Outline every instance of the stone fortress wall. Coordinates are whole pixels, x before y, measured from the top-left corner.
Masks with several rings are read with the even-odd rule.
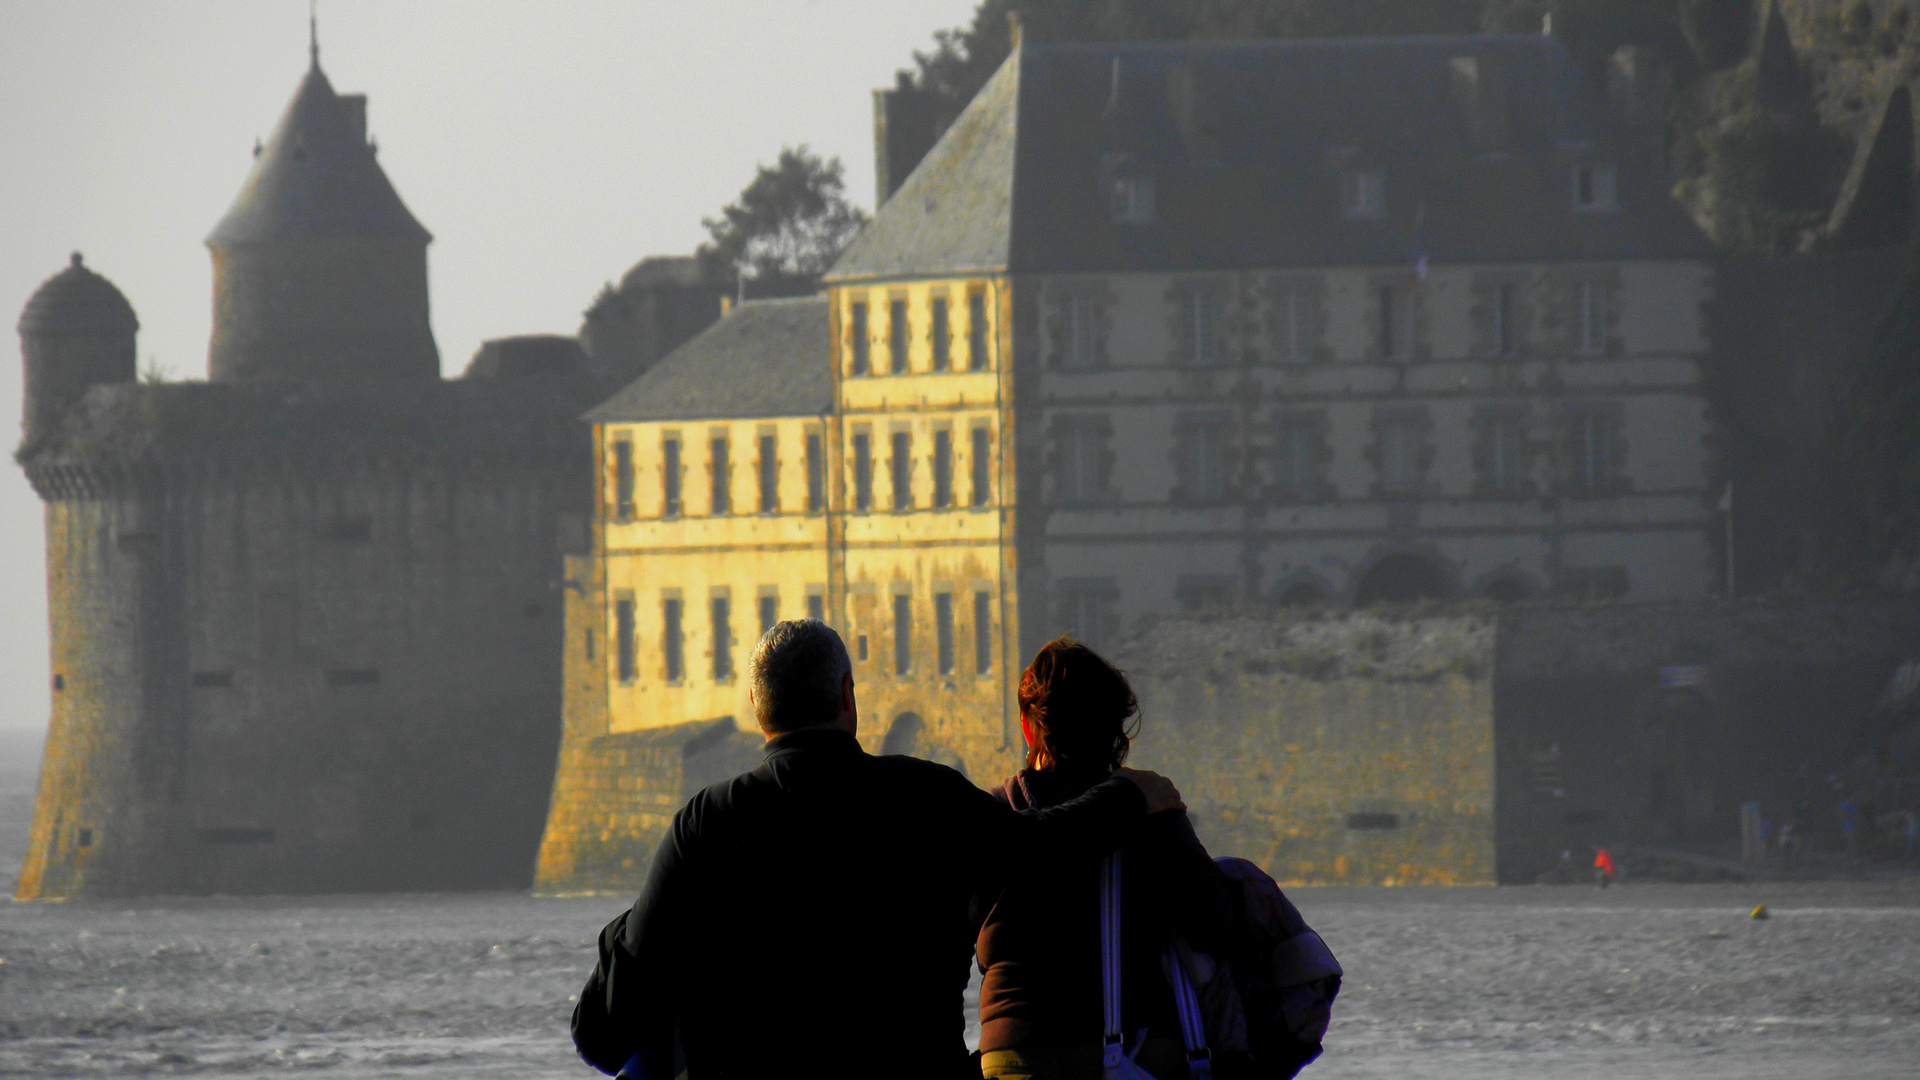
[[[1804,794],[1804,774],[1844,766],[1879,689],[1920,638],[1920,602],[1902,599],[1789,604],[1762,601],[1405,609],[1397,613],[1303,610],[1171,618],[1147,622],[1110,651],[1140,696],[1143,718],[1130,764],[1166,772],[1181,786],[1202,839],[1215,854],[1251,858],[1284,884],[1355,885],[1530,883],[1569,850],[1583,868],[1597,844],[1723,843],[1737,833],[1738,805],[1759,800],[1776,821]],[[544,852],[535,888],[544,892],[633,892],[675,808],[701,786],[758,760],[743,693],[739,717],[625,736],[569,731]],[[867,727],[862,738],[877,753],[882,734]],[[1009,751],[1001,770],[1019,768]]]

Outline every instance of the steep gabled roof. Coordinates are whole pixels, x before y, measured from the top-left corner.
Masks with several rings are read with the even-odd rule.
[[[838,260],[827,277],[832,280],[1001,269],[1007,266],[1015,174],[1014,164],[1021,76],[1018,51],[987,83],[918,166]]]
[[[639,378],[586,415],[591,423],[819,415],[832,407],[827,300],[817,297],[749,301],[713,325],[666,356]]]
[[[386,238],[430,242],[431,235],[408,211],[377,161],[363,133],[363,117],[351,114],[316,62],[310,68],[267,142],[261,148],[235,202],[207,239],[209,246],[229,247],[280,240],[328,238]]]
[[[1408,263],[1420,255],[1441,262],[1707,257],[1710,243],[1669,195],[1665,174],[1629,153],[1608,105],[1557,40],[1519,35],[1233,42],[1030,45],[1018,49],[827,276],[832,281],[937,274],[978,267],[1023,272],[1164,270]],[[1497,94],[1501,133],[1495,146],[1476,148],[1455,62],[1471,60]],[[1158,220],[1145,226],[1114,223],[1102,181],[1116,169],[1153,179]],[[1386,212],[1383,218],[1352,220],[1340,213],[1341,174],[1352,169],[1379,170],[1386,178]],[[1572,205],[1572,168],[1582,161],[1616,166],[1619,209],[1581,212]]]

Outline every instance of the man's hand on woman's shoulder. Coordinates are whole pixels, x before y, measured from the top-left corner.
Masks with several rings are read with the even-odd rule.
[[[1113,776],[1132,781],[1140,790],[1147,801],[1149,815],[1166,811],[1185,811],[1186,807],[1177,788],[1170,779],[1160,774],[1150,771],[1120,767],[1115,769]]]

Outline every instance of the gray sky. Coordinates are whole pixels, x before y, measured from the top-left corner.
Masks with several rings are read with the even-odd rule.
[[[646,254],[688,252],[704,235],[699,219],[715,214],[783,144],[805,143],[846,163],[850,194],[872,208],[871,94],[942,28],[965,22],[976,0],[320,0],[321,63],[340,92],[365,92],[381,162],[409,207],[436,238],[429,252],[433,323],[446,373],[457,374],[482,339],[524,332],[573,332],[596,291]],[[0,0],[0,310],[10,327],[28,296],[76,250],[127,294],[140,318],[139,354],[182,378],[204,378],[212,279],[203,240],[240,188],[255,137],[266,137],[306,68],[306,0]],[[0,728],[45,725],[49,684],[41,506],[15,467],[0,467],[0,603],[10,615],[0,634]],[[0,379],[0,424],[20,415],[17,344]]]

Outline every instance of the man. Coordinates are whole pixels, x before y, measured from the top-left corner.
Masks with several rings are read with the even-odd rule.
[[[678,1039],[691,1080],[776,1077],[936,1078],[958,1076],[967,1065],[961,1005],[978,918],[968,903],[975,882],[1068,852],[1106,852],[1149,812],[1185,809],[1171,783],[1156,774],[1126,769],[1070,804],[1018,814],[947,767],[910,758],[868,756],[857,743],[858,716],[850,661],[840,636],[820,621],[780,622],[763,636],[752,657],[750,703],[769,742],[762,767],[701,791],[675,816],[635,905],[602,930],[597,967],[583,989],[572,1020],[575,1043],[585,1060],[611,1074],[635,1057],[655,1077],[671,1074],[664,1052]]]

